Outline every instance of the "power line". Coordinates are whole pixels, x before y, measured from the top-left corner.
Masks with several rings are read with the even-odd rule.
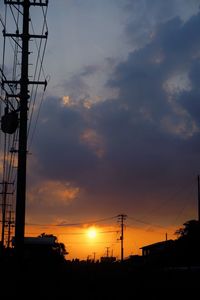
[[[166,227],[161,225],[149,222],[145,221],[144,220],[132,217],[129,216],[128,218],[134,220],[136,222],[141,223],[146,225],[150,225],[156,227],[162,228],[166,228]]]
[[[34,82],[36,80],[36,76],[38,81],[40,80],[41,72],[42,72],[45,79],[45,75],[43,67],[43,63],[46,47],[47,43],[47,39],[45,39],[45,43],[43,48],[43,52],[41,56],[40,58],[40,56],[42,45],[42,39],[40,39],[39,47],[36,39],[34,39],[35,41],[36,46],[38,54],[37,55],[35,69],[33,77]],[[34,91],[34,87],[32,87],[30,98],[31,99],[33,98],[32,102],[33,102],[30,112],[29,122],[28,131],[27,135],[29,136],[33,115],[36,99],[38,89],[38,85],[37,84]],[[45,13],[43,8],[43,10],[44,22],[43,20],[42,36],[45,32],[46,35],[48,35],[48,29],[46,19],[47,11],[47,7]],[[31,138],[31,142],[29,143],[31,144],[35,133],[36,125],[37,127],[38,118],[43,100],[44,96],[44,92],[43,93],[42,98],[40,103],[38,111],[38,115],[37,115],[33,132]],[[35,35],[35,32],[34,27],[32,21],[31,22],[32,30]],[[39,71],[38,71],[38,67],[40,61],[40,64]],[[29,149],[30,147],[31,146],[29,144]],[[46,87],[45,87],[44,91],[45,91]]]
[[[46,227],[44,226],[51,227],[73,227],[80,226],[88,224],[93,224],[102,222],[114,219],[117,217],[115,216],[111,217],[99,219],[93,220],[94,221],[89,221],[73,223],[62,222],[57,224],[50,224],[34,223],[26,223],[27,226],[42,226]]]
[[[84,235],[87,233],[85,232],[67,232],[61,233],[61,232],[58,234],[63,235]],[[120,231],[114,230],[108,230],[106,231],[98,231],[98,234],[103,234],[112,233],[116,233]]]

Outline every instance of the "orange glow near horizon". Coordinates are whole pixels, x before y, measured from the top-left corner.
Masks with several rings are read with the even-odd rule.
[[[26,236],[37,236],[44,232],[47,234],[52,234],[57,236],[59,242],[63,242],[65,244],[66,248],[69,253],[66,258],[70,260],[77,258],[81,260],[85,260],[89,257],[92,258],[95,252],[95,258],[99,260],[101,256],[106,256],[106,249],[109,249],[109,255],[113,255],[118,259],[120,259],[120,237],[119,226],[106,225],[97,227],[94,225],[89,227],[86,225],[78,227],[46,226],[32,226],[30,225],[26,227]],[[124,257],[128,257],[130,255],[142,255],[141,247],[150,244],[162,241],[166,239],[166,232],[168,239],[174,239],[177,237],[173,233],[180,227],[169,227],[164,229],[139,227],[127,227],[124,232]]]

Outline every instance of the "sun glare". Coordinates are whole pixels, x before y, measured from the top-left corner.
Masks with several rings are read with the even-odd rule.
[[[91,239],[94,239],[96,237],[97,233],[96,229],[94,227],[90,227],[92,228],[89,228],[87,232],[87,236]]]

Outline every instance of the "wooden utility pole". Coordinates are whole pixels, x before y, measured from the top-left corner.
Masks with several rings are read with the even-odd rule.
[[[121,215],[118,215],[118,222],[120,222],[121,232],[120,238],[121,244],[121,262],[123,262],[124,258],[124,222],[127,216],[128,215],[123,214],[119,214]]]
[[[22,52],[21,65],[21,79],[18,81],[14,81],[4,80],[3,84],[15,84],[20,86],[20,94],[15,96],[20,98],[19,113],[19,132],[18,155],[18,161],[17,182],[16,205],[15,235],[15,247],[17,256],[23,256],[24,241],[25,223],[26,190],[26,175],[27,153],[27,117],[28,109],[29,89],[28,91],[29,84],[42,84],[46,86],[46,82],[36,81],[29,81],[29,42],[31,38],[47,38],[47,33],[44,35],[37,35],[29,34],[29,26],[30,18],[29,14],[30,6],[48,6],[48,0],[24,0],[20,1],[14,0],[5,0],[4,3],[15,7],[19,4],[22,8],[23,22],[21,35],[17,30],[16,33],[6,33],[4,30],[4,36],[12,37],[13,39],[17,38],[21,39],[21,48]]]

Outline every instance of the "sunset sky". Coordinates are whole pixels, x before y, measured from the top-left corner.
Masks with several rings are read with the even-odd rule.
[[[41,110],[37,127],[28,157],[27,186],[26,235],[35,235],[43,232],[54,233],[64,242],[69,253],[69,258],[105,255],[107,246],[118,258],[120,254],[118,214],[127,214],[125,236],[125,255],[141,253],[139,248],[144,245],[165,239],[166,231],[169,238],[177,238],[173,233],[187,220],[197,218],[197,176],[200,172],[200,21],[199,0],[50,0],[47,17],[49,33],[43,68],[50,78]],[[92,238],[87,235],[87,229],[94,225],[97,231],[96,236]]]

